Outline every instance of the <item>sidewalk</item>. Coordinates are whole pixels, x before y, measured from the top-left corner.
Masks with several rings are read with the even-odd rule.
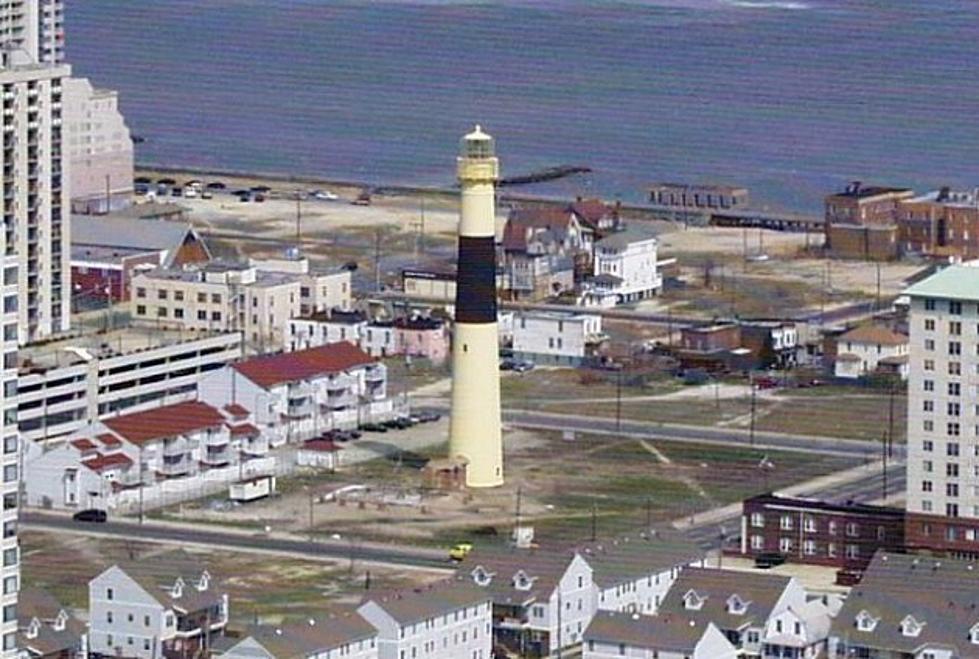
[[[781,489],[777,493],[789,496],[797,496],[804,492],[823,489],[851,483],[873,474],[880,473],[883,465],[881,461],[868,463],[842,471],[822,476]],[[674,528],[687,530],[720,523],[740,516],[742,511],[742,503],[738,502],[690,516],[676,519],[671,523]],[[887,499],[888,505],[892,505],[899,499],[896,495]],[[890,460],[889,465],[892,466],[903,463]],[[883,505],[875,501],[875,505]]]

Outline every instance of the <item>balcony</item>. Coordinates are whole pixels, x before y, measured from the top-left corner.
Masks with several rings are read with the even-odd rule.
[[[190,474],[193,470],[193,464],[189,457],[185,456],[180,458],[164,458],[159,470],[161,474],[167,477],[175,477]]]

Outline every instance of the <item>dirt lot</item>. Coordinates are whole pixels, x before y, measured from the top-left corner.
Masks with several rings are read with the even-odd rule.
[[[366,567],[346,561],[316,562],[225,551],[216,552],[193,550],[192,555],[200,560],[230,595],[232,623],[240,627],[253,623],[256,619],[273,624],[287,617],[306,616],[333,611],[339,607],[356,605],[364,591]],[[114,563],[133,561],[165,561],[172,547],[130,541],[95,539],[76,535],[23,532],[20,537],[23,554],[23,582],[25,586],[38,587],[48,591],[65,605],[83,613],[87,606],[87,588],[89,580]],[[432,582],[445,576],[418,570],[399,570],[370,565],[370,581],[372,589],[388,589],[412,587]]]

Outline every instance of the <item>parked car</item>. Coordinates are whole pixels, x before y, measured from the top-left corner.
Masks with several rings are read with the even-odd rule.
[[[326,190],[315,190],[311,193],[314,199],[325,201],[334,201],[339,199],[338,195],[330,191]]]
[[[760,569],[769,569],[784,564],[786,560],[785,555],[777,552],[766,552],[760,554],[755,557],[755,566]]]
[[[453,561],[460,562],[466,558],[473,549],[473,544],[468,542],[459,542],[449,549],[449,558]]]
[[[417,413],[418,422],[425,423],[435,422],[441,419],[441,415],[435,412],[429,411],[424,411]]]
[[[779,382],[774,378],[765,376],[767,377],[759,377],[754,379],[754,384],[759,390],[763,390],[776,388],[779,386]]]
[[[535,368],[535,363],[531,361],[519,361],[514,364],[513,369],[516,372],[521,373],[529,371]]]
[[[517,363],[517,361],[511,358],[505,358],[500,361],[499,367],[501,371],[512,371]]]
[[[384,425],[376,423],[368,423],[360,425],[360,429],[363,431],[368,432],[378,432],[382,433],[387,432],[388,428]]]
[[[371,194],[367,191],[363,191],[350,203],[358,206],[367,206],[371,205]]]
[[[87,509],[78,512],[73,515],[73,520],[81,522],[104,523],[107,521],[107,514],[105,510],[97,509]]]

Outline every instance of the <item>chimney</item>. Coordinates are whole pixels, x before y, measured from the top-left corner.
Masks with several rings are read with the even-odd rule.
[[[951,190],[949,186],[944,186],[940,188],[936,201],[940,202],[944,202],[949,200]]]

